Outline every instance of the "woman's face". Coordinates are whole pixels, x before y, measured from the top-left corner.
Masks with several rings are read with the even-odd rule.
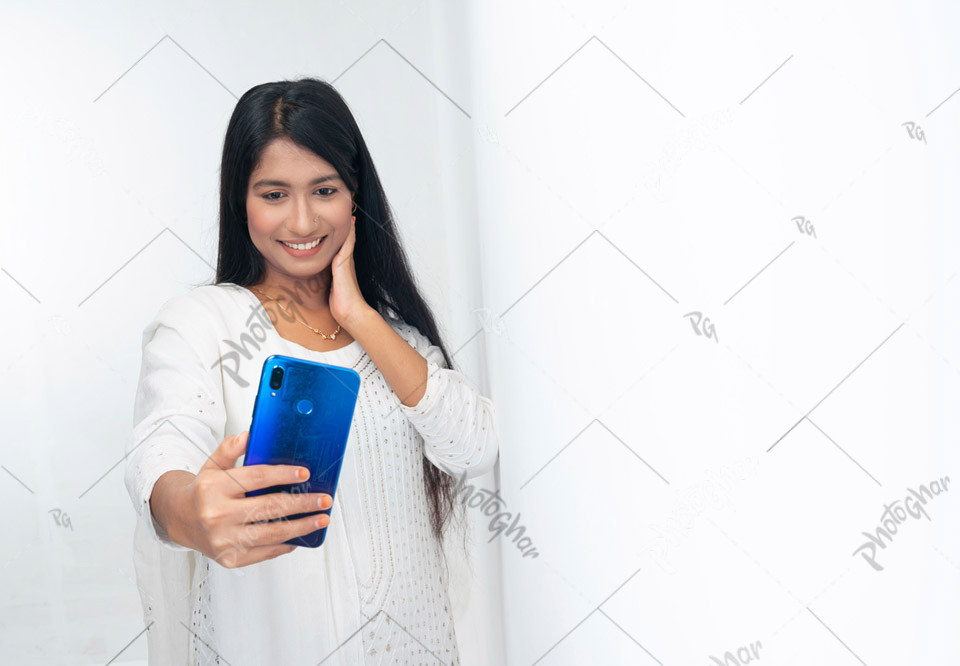
[[[329,268],[331,261],[346,240],[351,224],[353,196],[332,165],[315,154],[284,137],[272,141],[264,150],[260,161],[252,173],[249,182],[246,201],[248,227],[251,239],[265,259],[267,272],[266,281],[275,280],[280,276],[299,279],[310,278]],[[302,249],[291,248],[283,242],[300,245]],[[317,239],[322,239],[318,246],[314,246]]]

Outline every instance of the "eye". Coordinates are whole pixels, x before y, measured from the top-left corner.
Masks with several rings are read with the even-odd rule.
[[[273,195],[278,195],[283,196],[283,193],[279,192],[271,192],[260,196],[264,199],[270,201],[276,201],[280,198],[271,196]],[[328,197],[332,196],[337,192],[336,188],[325,187],[327,188],[319,188],[314,192],[319,192],[322,190],[326,190],[330,192],[328,194],[324,194],[321,196]]]

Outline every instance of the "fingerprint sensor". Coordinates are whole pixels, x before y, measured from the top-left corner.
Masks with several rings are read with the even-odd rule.
[[[296,403],[297,411],[302,414],[310,414],[313,409],[313,405],[308,399],[302,399]]]

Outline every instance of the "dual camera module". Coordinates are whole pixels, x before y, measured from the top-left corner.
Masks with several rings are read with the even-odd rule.
[[[280,366],[276,366],[272,371],[269,384],[271,389],[279,389],[282,384],[284,373],[284,369]]]

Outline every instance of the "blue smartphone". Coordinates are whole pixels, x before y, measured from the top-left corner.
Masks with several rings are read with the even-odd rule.
[[[302,466],[310,469],[310,476],[305,482],[279,485],[245,492],[247,498],[273,492],[302,493],[325,493],[334,498],[361,382],[359,374],[351,369],[283,355],[271,355],[265,359],[253,411],[244,466],[259,464],[284,464]],[[317,548],[323,543],[326,531],[326,526],[306,535],[288,540],[287,544]],[[291,520],[332,511],[332,507],[314,512],[300,513],[270,520]]]

